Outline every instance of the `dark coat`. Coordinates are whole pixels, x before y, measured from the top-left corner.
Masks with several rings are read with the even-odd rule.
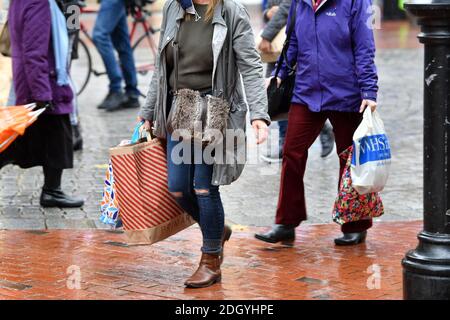
[[[58,86],[57,81],[55,67],[55,62],[51,37],[51,21],[50,8],[48,0],[13,0],[9,9],[9,25],[12,49],[13,77],[14,86],[18,105],[30,103],[38,101],[53,101],[55,107],[54,110],[46,112],[53,114],[67,114],[72,112],[73,107],[72,103],[73,97],[73,93],[70,86]]]
[[[286,26],[287,21],[290,7],[293,0],[271,0],[268,4],[268,9],[274,6],[278,5],[279,9],[270,21],[266,21],[267,23],[261,35],[261,37],[269,41],[273,40],[284,26]],[[266,17],[265,12],[263,17],[267,18]]]

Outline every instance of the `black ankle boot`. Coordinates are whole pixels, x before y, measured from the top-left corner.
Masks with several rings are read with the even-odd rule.
[[[72,127],[73,145],[73,150],[75,151],[82,150],[83,146],[83,141],[79,124],[77,125],[73,125]]]
[[[40,205],[43,207],[48,207],[71,208],[76,208],[80,207],[84,205],[84,201],[81,199],[71,197],[67,195],[59,188],[57,189],[42,189],[40,200]]]
[[[265,233],[255,234],[255,238],[269,243],[276,243],[281,242],[288,245],[293,245],[295,238],[295,226],[291,225],[283,225],[277,224],[272,227],[272,229]]]
[[[366,237],[367,235],[367,231],[363,231],[365,232],[357,233],[344,233],[343,236],[334,240],[335,244],[339,246],[343,246],[356,245],[365,242]]]

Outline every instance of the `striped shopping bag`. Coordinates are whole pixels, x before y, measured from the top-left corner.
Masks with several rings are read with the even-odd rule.
[[[195,221],[180,208],[168,190],[167,177],[167,169],[165,149],[161,142],[157,139],[150,140],[152,141],[110,148],[111,163],[114,169],[114,174],[116,193],[120,207],[120,215],[129,244],[151,244],[162,240],[192,225]]]

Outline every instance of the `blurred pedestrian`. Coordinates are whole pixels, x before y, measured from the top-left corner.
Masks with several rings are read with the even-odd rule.
[[[273,51],[271,43],[286,25],[290,6],[291,6],[292,0],[268,0],[267,8],[263,14],[264,20],[266,24],[261,34],[261,41],[258,46],[260,51],[264,53],[269,53]],[[262,156],[262,160],[269,162],[279,162],[282,158],[283,147],[285,140],[288,122],[287,120],[278,120],[279,136],[279,146],[278,150],[268,150],[267,154]],[[327,120],[320,134],[320,140],[322,148],[321,157],[324,158],[328,156],[333,151],[334,145],[334,135],[331,126]],[[266,64],[266,77],[270,78],[275,66],[275,62]]]
[[[234,0],[182,0],[168,0],[164,6],[159,51],[156,67],[145,104],[140,113],[140,118],[146,120],[145,125],[148,130],[154,122],[156,136],[167,141],[167,155],[169,190],[177,201],[199,224],[203,236],[202,257],[197,271],[185,282],[185,286],[197,288],[209,286],[221,280],[220,266],[223,259],[223,244],[231,236],[231,228],[224,226],[224,212],[218,186],[231,184],[239,177],[244,167],[244,162],[231,161],[224,164],[207,162],[203,156],[201,161],[191,161],[196,148],[184,148],[183,152],[192,152],[186,157],[183,153],[181,163],[172,157],[180,142],[167,131],[167,115],[173,109],[172,102],[174,93],[180,98],[178,89],[188,89],[218,97],[223,97],[230,106],[227,129],[239,134],[244,132],[246,122],[247,104],[244,99],[243,88],[246,93],[252,126],[257,136],[257,143],[261,143],[267,138],[267,125],[271,122],[267,113],[267,98],[264,85],[263,67],[257,51],[248,13],[243,6]],[[236,157],[236,150],[245,150],[245,135],[232,150],[227,149],[223,151]],[[215,112],[208,107],[208,114]],[[243,87],[240,80],[242,74]]]
[[[378,79],[376,67],[374,62],[375,50],[373,31],[367,24],[370,19],[371,0],[314,0],[310,1],[294,0],[290,9],[289,22],[296,10],[295,28],[289,43],[287,61],[298,63],[293,99],[289,114],[289,123],[284,150],[279,199],[276,217],[276,225],[266,233],[256,234],[256,238],[270,243],[285,242],[292,243],[295,239],[295,228],[306,219],[306,207],[303,179],[309,150],[327,119],[331,121],[336,139],[338,155],[352,145],[352,137],[362,118],[362,113],[367,106],[375,110],[377,103]],[[343,236],[334,240],[337,245],[353,245],[365,241],[367,231],[372,225],[372,219],[343,224],[342,228]],[[286,75],[286,65],[284,64],[280,74],[279,83]],[[345,166],[345,161],[340,160],[340,178]]]
[[[73,111],[70,115],[70,121],[72,126],[73,144],[74,151],[82,150],[83,146],[83,142],[80,119],[79,114],[79,107],[77,93],[76,95],[77,90],[76,86],[71,77],[69,80],[71,88],[74,93],[73,104]],[[72,25],[67,24],[67,26],[69,37],[69,51],[70,63],[69,70],[71,67],[73,60],[78,59],[78,46],[79,34],[80,30],[78,26]],[[60,8],[64,14],[67,22],[72,18],[73,10],[75,6],[79,8],[85,5],[84,1],[78,0],[56,0]]]
[[[6,105],[9,106],[14,106],[16,103],[16,96],[14,92],[14,86],[11,82],[11,86],[9,89],[8,97],[6,101]],[[0,19],[0,23],[2,23],[7,20],[7,14],[9,7],[10,3],[10,0],[3,0],[2,4],[3,6],[1,11],[6,13],[3,17],[0,17]],[[1,20],[5,20],[3,21],[1,21]]]
[[[68,82],[67,68],[68,64],[68,36],[64,17],[54,0],[13,0],[9,9],[9,24],[12,50],[13,76],[17,104],[21,105],[35,102],[38,108],[43,108],[47,109],[27,130],[25,135],[16,139],[10,147],[0,154],[0,168],[8,164],[14,164],[24,168],[42,166],[44,174],[44,184],[40,198],[40,204],[44,207],[79,207],[83,205],[83,200],[71,197],[63,192],[61,186],[62,170],[73,167],[73,151],[71,126],[69,116],[73,108],[72,104],[73,94]]]
[[[109,111],[114,111],[123,108],[135,108],[139,107],[139,97],[140,93],[137,87],[137,76],[134,58],[129,36],[127,19],[126,0],[102,0],[93,32],[93,40],[103,60],[109,80],[109,92],[104,100],[97,108]],[[125,82],[125,94],[122,89],[122,85],[123,79]],[[120,61],[117,61],[115,51],[117,52]]]

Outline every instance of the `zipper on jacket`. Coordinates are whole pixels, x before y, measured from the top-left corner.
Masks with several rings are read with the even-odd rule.
[[[314,20],[314,28],[316,43],[316,64],[317,72],[318,86],[320,93],[320,102],[319,111],[322,111],[322,98],[323,100],[322,93],[322,87],[320,81],[319,59],[319,46],[318,42],[319,42],[318,38],[317,25],[317,15],[313,8]]]

